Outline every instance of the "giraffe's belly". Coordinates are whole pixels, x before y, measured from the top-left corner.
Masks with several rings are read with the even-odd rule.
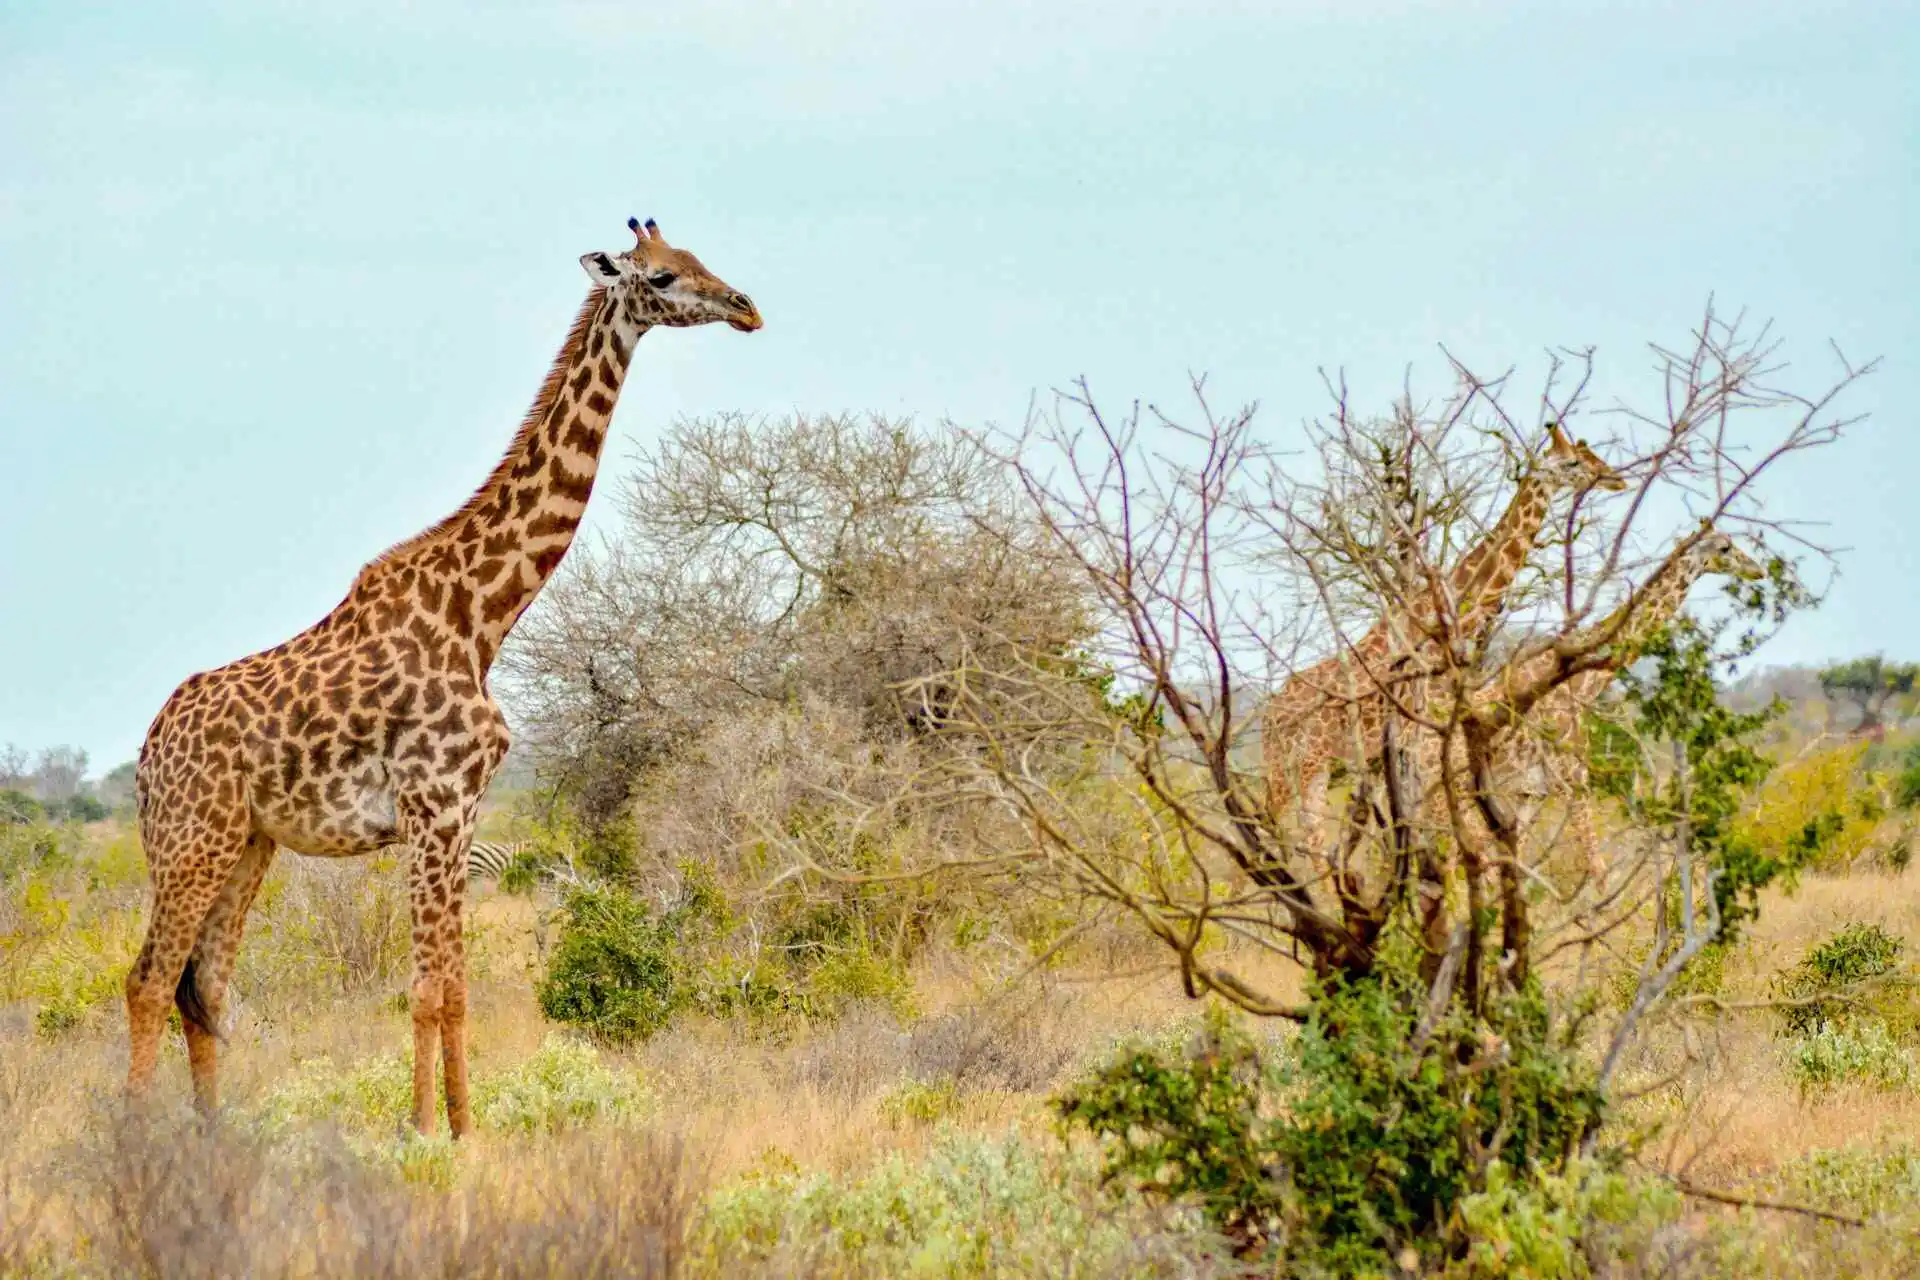
[[[303,854],[334,857],[366,855],[399,841],[395,795],[390,774],[383,761],[369,760],[354,769],[310,776],[290,794],[275,787],[255,788],[252,797],[254,826],[286,849]]]

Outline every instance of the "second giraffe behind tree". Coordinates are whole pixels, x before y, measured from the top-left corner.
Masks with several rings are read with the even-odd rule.
[[[757,307],[687,252],[667,245],[654,223],[629,222],[637,243],[625,253],[592,252],[580,259],[593,285],[519,431],[486,482],[452,515],[366,564],[343,601],[318,623],[280,646],[186,680],[159,711],[140,753],[135,788],[153,892],[147,937],[127,979],[131,1090],[150,1084],[170,1004],[180,1011],[196,1095],[203,1108],[216,1104],[216,1029],[248,910],[278,846],[317,856],[357,856],[400,843],[411,847],[413,1122],[423,1134],[434,1129],[436,1059],[443,1057],[448,1117],[456,1138],[469,1129],[462,909],[476,808],[509,744],[505,721],[488,690],[488,671],[504,640],[568,551],[590,496],[606,432],[636,344],[651,328],[724,322],[743,332],[762,327]]]

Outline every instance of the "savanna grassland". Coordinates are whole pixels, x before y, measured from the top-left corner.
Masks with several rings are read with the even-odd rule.
[[[262,899],[240,972],[226,1046],[225,1111],[209,1126],[192,1120],[183,1055],[171,1055],[156,1108],[129,1112],[116,1099],[125,1047],[117,986],[138,942],[144,883],[136,839],[123,822],[5,827],[0,1082],[5,1210],[0,1259],[10,1274],[493,1275],[1240,1275],[1230,1247],[1195,1210],[1102,1181],[1093,1144],[1062,1128],[1049,1101],[1130,1038],[1185,1052],[1202,1023],[1166,957],[1117,930],[1038,957],[1015,919],[955,911],[900,969],[816,976],[809,1011],[683,1012],[645,1039],[617,1047],[544,1017],[536,993],[557,941],[556,893],[478,885],[471,921],[477,1135],[461,1145],[407,1136],[406,907],[396,864],[334,866],[283,856]],[[1630,1204],[1614,1206],[1617,1275],[1911,1275],[1920,1250],[1920,1005],[1891,985],[1833,1023],[1794,1034],[1765,1002],[1813,949],[1847,927],[1873,926],[1908,947],[1920,936],[1920,898],[1901,862],[1911,831],[1891,796],[1900,749],[1829,743],[1802,749],[1754,821],[1799,826],[1828,811],[1847,815],[1796,887],[1768,889],[1757,924],[1692,992],[1729,1006],[1676,1021],[1653,1037],[1642,1069],[1648,1081],[1690,1055],[1696,1068],[1625,1107],[1619,1122],[1645,1128]],[[1862,1217],[1860,1227],[1672,1195],[1666,1173],[1698,1187]],[[1513,1275],[1573,1274],[1523,1257],[1528,1224],[1515,1218]],[[1268,1053],[1286,1055],[1291,1036],[1242,1017]],[[490,828],[518,829],[505,807]],[[1297,985],[1281,965],[1260,976]]]

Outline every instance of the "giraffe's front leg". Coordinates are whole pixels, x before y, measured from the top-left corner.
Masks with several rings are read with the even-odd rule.
[[[412,926],[413,978],[409,1001],[414,1033],[413,1088],[413,1122],[420,1134],[433,1133],[437,1108],[436,1059],[443,1054],[450,1128],[455,1139],[467,1133],[469,1114],[465,1052],[466,990],[462,929],[466,851],[472,834],[470,807],[440,813],[412,812],[403,804],[402,826],[412,850],[409,879]]]

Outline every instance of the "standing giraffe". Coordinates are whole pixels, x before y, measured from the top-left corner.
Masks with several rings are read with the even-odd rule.
[[[1500,618],[1506,592],[1532,552],[1555,493],[1563,489],[1620,491],[1627,485],[1584,441],[1569,441],[1557,424],[1549,424],[1547,450],[1520,482],[1505,512],[1487,536],[1460,559],[1447,578],[1445,598],[1451,609],[1423,599],[1410,617],[1394,606],[1351,648],[1292,675],[1266,704],[1262,717],[1262,744],[1270,811],[1275,819],[1293,810],[1303,817],[1306,835],[1319,834],[1332,761],[1344,760],[1357,772],[1378,758],[1388,690],[1405,697],[1408,683],[1389,673],[1405,646],[1416,652],[1434,645],[1436,636],[1449,634],[1475,649]]]
[[[1766,570],[1726,534],[1705,521],[1676,546],[1645,583],[1606,618],[1572,639],[1577,650],[1597,640],[1606,644],[1599,664],[1574,675],[1539,699],[1527,715],[1523,733],[1518,725],[1496,749],[1493,762],[1497,774],[1508,774],[1530,763],[1552,774],[1551,759],[1560,761],[1564,770],[1554,782],[1572,799],[1577,839],[1591,851],[1590,814],[1587,809],[1587,759],[1583,720],[1624,668],[1633,662],[1646,641],[1675,617],[1697,579],[1710,574],[1751,581],[1765,578]],[[1493,706],[1551,674],[1560,658],[1550,649],[1508,665],[1472,697],[1476,709]],[[1433,779],[1428,792],[1429,820],[1446,821],[1440,810],[1442,786],[1432,767],[1439,753],[1435,735],[1423,732],[1419,750],[1421,778]],[[1465,781],[1465,750],[1456,737],[1449,740],[1448,767],[1461,779],[1461,795],[1472,793]],[[1478,824],[1477,811],[1468,808],[1469,820]]]
[[[275,648],[190,678],[172,694],[150,727],[136,770],[139,817],[154,891],[147,939],[127,978],[131,1090],[142,1092],[151,1081],[169,1003],[180,1010],[197,1101],[206,1110],[216,1105],[215,1031],[249,907],[278,845],[316,856],[356,856],[400,843],[411,847],[413,1122],[423,1134],[434,1129],[436,1051],[443,1052],[450,1129],[457,1138],[470,1127],[464,1036],[467,998],[461,923],[467,856],[477,805],[509,744],[505,721],[488,690],[488,671],[506,636],[564,557],[586,508],[608,426],[635,344],[650,328],[724,322],[749,333],[763,324],[753,303],[661,237],[655,222],[628,221],[637,243],[623,254],[587,253],[580,260],[593,284],[536,398],[504,456],[483,485],[452,515],[366,564],[344,600],[314,626]]]

